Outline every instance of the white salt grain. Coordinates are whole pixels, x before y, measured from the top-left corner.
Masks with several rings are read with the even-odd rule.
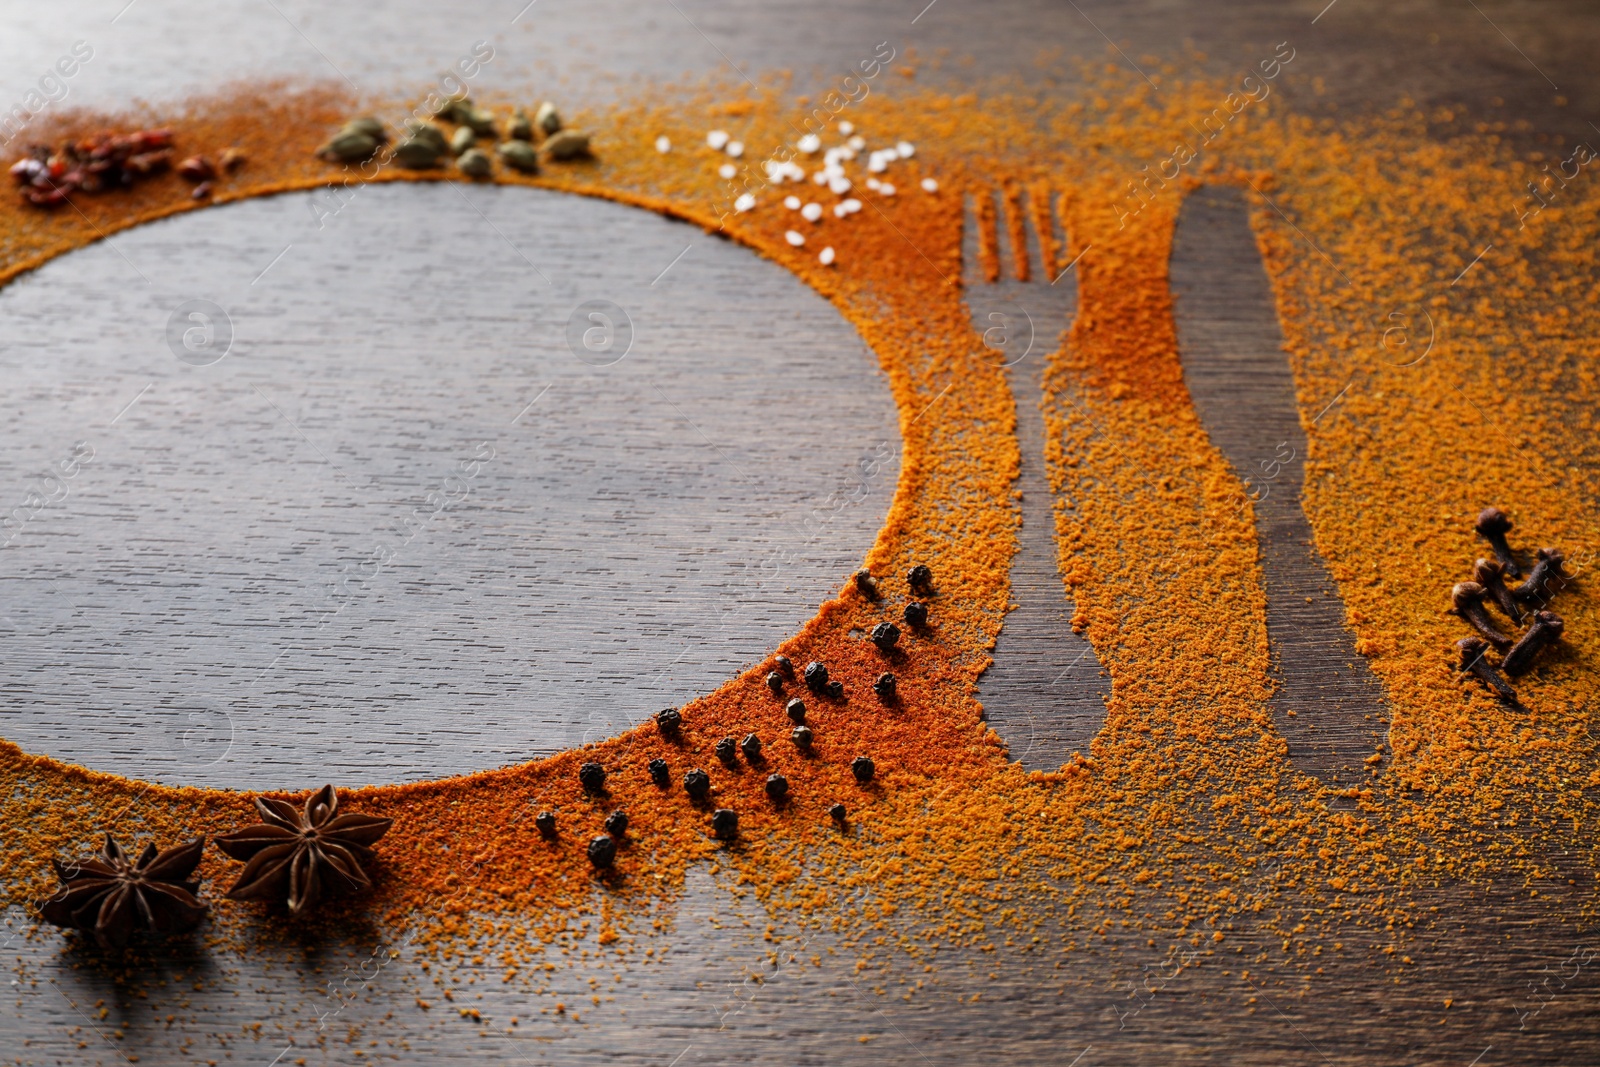
[[[823,249],[819,255],[819,262],[824,265],[831,265],[835,259],[835,252],[831,245]]]
[[[934,178],[928,177],[921,180],[921,187],[926,191],[931,193],[937,191],[938,187],[938,183]]]
[[[821,205],[814,203],[807,203],[801,210],[802,216],[808,221],[814,222],[820,219],[823,213],[823,209]]]
[[[730,135],[725,131],[721,130],[713,130],[708,133],[706,140],[707,145],[714,150],[721,151],[728,143],[730,139]]]
[[[805,237],[797,231],[790,230],[785,232],[785,237],[790,246],[799,247],[805,244]]]
[[[671,151],[671,141],[666,135],[660,135],[655,142],[655,147],[658,153],[665,154]]]

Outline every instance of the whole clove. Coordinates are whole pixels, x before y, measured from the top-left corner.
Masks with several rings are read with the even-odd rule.
[[[1513,527],[1513,523],[1502,509],[1491,506],[1483,510],[1476,520],[1475,529],[1491,546],[1507,577],[1514,578],[1520,577],[1521,573],[1506,539],[1506,535]]]
[[[1483,606],[1484,587],[1475,582],[1462,582],[1454,586],[1452,591],[1453,611],[1478,630],[1495,648],[1503,653],[1512,646],[1512,639],[1495,627]]]
[[[1482,681],[1503,701],[1515,705],[1517,698],[1515,691],[1498,670],[1487,659],[1489,644],[1480,638],[1470,637],[1457,641],[1455,646],[1460,654],[1460,670],[1465,673],[1471,673]]]
[[[1540,653],[1559,638],[1564,628],[1564,621],[1553,612],[1539,611],[1534,616],[1529,628],[1503,658],[1502,668],[1507,675],[1516,676],[1526,673]]]
[[[1503,578],[1503,567],[1498,562],[1479,558],[1474,565],[1474,580],[1483,587],[1489,598],[1514,624],[1521,625],[1523,612]]]
[[[1535,607],[1546,604],[1570,581],[1570,576],[1563,570],[1564,554],[1557,548],[1540,548],[1537,553],[1537,560],[1527,579],[1510,593],[1518,600]]]

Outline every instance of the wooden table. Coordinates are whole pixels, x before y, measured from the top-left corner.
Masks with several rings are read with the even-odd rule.
[[[442,186],[372,188],[322,226],[302,195],[246,204],[155,225],[63,259],[0,294],[0,355],[10,376],[0,469],[17,475],[84,440],[94,447],[93,480],[26,531],[5,569],[6,736],[42,752],[157,780],[224,786],[421,779],[556,751],[709,689],[793,630],[862,557],[891,494],[899,451],[893,412],[869,352],[824,302],[776,268],[686,227],[612,205]],[[926,987],[910,992],[823,936],[791,941],[769,962],[764,911],[698,873],[654,964],[622,972],[564,956],[537,1003],[503,989],[493,965],[462,966],[452,976],[483,1026],[415,1008],[434,989],[399,930],[350,930],[346,940],[238,961],[201,954],[126,988],[14,913],[4,942],[14,981],[0,1028],[17,1063],[355,1062],[354,1051],[404,1062],[967,1063],[1002,1057],[1048,1063],[1580,1063],[1600,1058],[1593,936],[1568,931],[1559,913],[1506,891],[1440,890],[1420,972],[1402,988],[1334,958],[1294,996],[1264,991],[1243,974],[1265,935],[1250,931],[1170,980],[1163,954],[1127,931],[1066,966],[1022,950],[944,955]],[[381,16],[271,4],[236,11],[142,0],[119,13],[6,6],[0,67],[29,79],[80,37],[97,50],[71,88],[73,104],[174,97],[239,76],[340,77],[370,92],[412,83],[483,37],[498,48],[484,85],[546,84],[563,101],[604,100],[629,76],[793,68],[819,82],[882,39],[922,56],[921,77],[960,82],[958,56],[1070,92],[1065,56],[1100,56],[1114,39],[1132,64],[1150,55],[1223,72],[1287,38],[1304,61],[1285,88],[1304,109],[1335,113],[1411,95],[1576,138],[1600,111],[1600,85],[1587,75],[1600,23],[1582,4],[1256,3],[829,5],[629,4],[388,5]],[[1186,204],[1171,264],[1186,375],[1207,430],[1241,473],[1301,440],[1272,308],[1239,201],[1208,190]],[[1350,639],[1297,507],[1294,462],[1260,525],[1283,708],[1309,709],[1290,755],[1331,782],[1382,732],[1382,693],[1364,668],[1326,670],[1315,650],[1347,652]],[[1064,605],[1037,507],[1026,512],[1016,591],[1027,607],[1001,641],[983,699],[996,708],[1025,705]],[[198,296],[229,308],[232,350],[207,368],[174,363],[164,339],[172,306]],[[620,361],[576,358],[566,330],[587,300],[607,300],[628,312],[634,343]],[[381,528],[407,531],[392,563],[350,598],[327,591]],[[468,456],[486,457],[469,485],[412,536],[403,520]],[[1027,752],[1041,724],[996,713],[995,726],[1032,766],[1057,757]],[[336,708],[348,736],[305,746],[306,707]],[[726,590],[755,586],[754,609],[705,626]],[[1092,684],[1069,730],[1036,708],[1065,750],[1093,703]],[[772,426],[763,409],[779,398],[799,424]],[[1024,458],[1023,485],[1038,497],[1037,454]],[[1012,369],[1022,407],[1038,384]],[[1536,990],[1554,973],[1566,978],[1559,996]],[[588,1010],[540,1015],[554,998]]]

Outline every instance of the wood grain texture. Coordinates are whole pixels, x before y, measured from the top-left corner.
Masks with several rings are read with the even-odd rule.
[[[1382,686],[1356,648],[1338,593],[1317,551],[1300,502],[1307,447],[1272,295],[1249,224],[1246,203],[1235,188],[1206,187],[1186,198],[1177,224],[1170,266],[1180,350],[1186,384],[1210,439],[1229,460],[1252,500],[1267,600],[1267,628],[1277,689],[1271,700],[1275,726],[1287,741],[1294,766],[1331,785],[1348,786],[1369,778],[1368,757],[1387,748]]]
[[[0,1012],[0,1060],[29,1064],[352,1063],[642,1063],[967,1064],[1003,1060],[1091,1067],[1104,1064],[1588,1064],[1600,1062],[1600,942],[1569,925],[1570,901],[1548,885],[1536,901],[1521,884],[1481,892],[1448,883],[1421,896],[1407,980],[1398,983],[1372,966],[1373,945],[1353,943],[1311,961],[1285,962],[1262,932],[1242,929],[1170,980],[1168,946],[1117,926],[1056,969],[1057,955],[1000,945],[994,953],[939,952],[935,971],[885,950],[865,972],[833,941],[765,943],[762,911],[697,874],[664,939],[666,962],[633,970],[553,954],[549,994],[516,993],[490,964],[460,963],[441,975],[485,1021],[462,1020],[404,945],[405,929],[352,928],[341,944],[284,946],[242,960],[178,948],[143,981],[125,984],[54,931],[37,932],[13,913],[0,940],[10,977]],[[827,84],[883,39],[916,50],[918,85],[1000,74],[1071,93],[1075,59],[1120,62],[1107,38],[1140,63],[1151,54],[1183,65],[1198,47],[1219,74],[1247,67],[1285,38],[1301,51],[1305,81],[1281,81],[1279,91],[1302,110],[1335,115],[1391,106],[1403,95],[1490,121],[1527,119],[1534,134],[1592,137],[1586,120],[1600,111],[1600,84],[1590,74],[1600,23],[1587,0],[1528,5],[1411,0],[1144,2],[1000,0],[985,5],[821,3],[806,5],[705,0],[646,6],[627,0],[545,0],[517,18],[521,0],[361,5],[214,5],[192,0],[141,1],[131,8],[0,2],[0,65],[11,102],[76,39],[92,40],[98,56],[72,84],[68,105],[120,106],[132,98],[177,99],[241,76],[352,77],[360,90],[419,89],[481,37],[500,50],[481,85],[580,103],[624,93],[633,74],[700,77],[732,60],[753,77],[795,68],[802,83]],[[318,502],[332,490],[309,448],[258,400],[237,415],[277,462],[245,457],[295,507]],[[482,253],[464,269],[527,270],[475,214],[458,213],[450,230],[392,265],[424,292],[453,282],[441,266],[460,243]],[[126,264],[104,249],[74,261],[86,288],[49,306],[52,335],[70,335],[94,301],[133,287]],[[327,329],[353,345],[395,311],[370,306],[301,323],[300,340]],[[145,382],[84,379],[84,424],[110,419]],[[516,242],[537,263],[545,241],[570,239],[599,261],[617,253],[567,217]],[[222,464],[197,443],[221,428],[169,405],[199,436],[174,441],[165,470]],[[327,396],[253,378],[286,412],[325,418]],[[156,350],[177,288],[143,309],[144,335],[116,342],[128,351]],[[1249,288],[1260,265],[1246,255],[1216,258],[1219,286]],[[415,773],[406,748],[362,735],[389,778]],[[351,993],[329,995],[378,950],[392,946],[402,955]],[[470,338],[517,340],[500,307],[476,320]],[[178,723],[171,745],[211,746],[208,728],[151,705]],[[192,538],[118,547],[131,558],[177,557]],[[252,251],[248,280],[292,238],[270,232]],[[62,401],[51,389],[12,381],[6,395],[47,407]],[[772,967],[765,953],[792,948],[822,964]],[[131,727],[89,761],[127,759]],[[149,769],[176,778],[198,758],[186,752]],[[804,294],[791,285],[760,313],[787,313]],[[387,499],[410,501],[426,482],[386,486]],[[300,291],[280,293],[272,313],[288,321]],[[190,649],[218,639],[202,627],[179,635]],[[327,747],[326,774],[360,762]],[[462,723],[441,713],[439,737],[463,738]],[[497,648],[493,634],[467,645],[465,660]],[[1046,937],[1074,926],[1056,916],[1041,917]],[[910,985],[879,978],[880,962],[891,962]],[[352,517],[325,536],[366,534]],[[84,745],[65,724],[54,727],[56,742]],[[1259,892],[1271,875],[1256,872],[1238,889]],[[436,352],[438,375],[457,357],[456,346]],[[51,463],[71,434],[36,451]],[[375,266],[362,260],[343,269],[358,278]],[[48,645],[41,641],[31,664],[47,667]],[[823,432],[793,446],[808,457]],[[1572,102],[1558,107],[1546,73]],[[450,526],[480,517],[446,513]],[[443,767],[453,748],[428,754]],[[768,978],[752,995],[749,974]]]
[[[792,634],[859,564],[881,523],[899,471],[897,418],[874,356],[832,307],[782,269],[733,244],[635,208],[543,191],[422,185],[364,188],[319,230],[315,194],[284,195],[163,221],[60,259],[0,292],[0,366],[12,386],[0,404],[0,484],[19,503],[37,474],[84,440],[94,455],[53,502],[0,549],[3,735],[30,750],[133,776],[187,784],[295,788],[431,778],[513,763],[602,738],[714,688]],[[163,338],[172,309],[197,296],[223,305],[231,319],[232,351],[211,367],[180,363]],[[572,314],[597,298],[624,309],[608,349],[574,355],[572,328],[603,348],[605,326]]]

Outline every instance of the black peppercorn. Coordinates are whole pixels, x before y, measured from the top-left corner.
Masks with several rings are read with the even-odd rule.
[[[900,637],[900,629],[892,623],[887,621],[882,621],[875,625],[870,632],[869,637],[873,644],[881,651],[887,653],[893,649]]]
[[[580,783],[586,792],[595,793],[603,791],[607,773],[601,764],[593,762],[586,762],[580,767],[579,774]]]
[[[724,808],[715,810],[712,819],[712,831],[715,836],[725,840],[730,839],[737,835],[738,829],[738,815],[734,810]]]
[[[851,762],[851,771],[858,782],[865,784],[873,779],[875,772],[875,764],[868,756],[858,756]]]
[[[908,572],[907,580],[913,592],[920,593],[930,592],[932,588],[933,576],[929,567],[920,564],[912,567]]]
[[[616,842],[611,836],[603,834],[595,837],[591,840],[587,848],[587,855],[593,866],[598,869],[605,869],[611,867],[614,861],[616,853]]]
[[[836,699],[842,698],[844,693],[844,688],[842,682],[835,680],[830,680],[825,687],[825,692],[827,696]]]
[[[670,780],[669,768],[667,762],[661,758],[654,758],[648,765],[648,771],[653,782],[659,787],[666,787]]]
[[[680,728],[682,720],[680,712],[676,709],[670,708],[658,712],[655,718],[659,729],[661,733],[670,737],[676,735]]]
[[[765,785],[765,790],[770,799],[781,802],[787,795],[789,786],[786,777],[781,774],[774,773],[767,778]]]
[[[538,813],[535,819],[535,824],[540,833],[546,837],[554,837],[556,833],[557,822],[555,814],[547,809]]]
[[[807,686],[815,692],[820,693],[825,691],[829,680],[828,671],[825,665],[818,661],[809,662],[804,671],[804,680]]]
[[[779,671],[786,677],[791,679],[794,675],[794,668],[792,662],[785,656],[780,654],[774,656],[774,661]]]
[[[880,595],[877,583],[868,569],[862,568],[855,573],[854,578],[855,587],[868,599],[874,601],[878,600]]]
[[[725,764],[731,766],[737,762],[737,745],[732,737],[725,737],[715,744],[715,753],[717,758]]]
[[[791,733],[791,740],[795,745],[803,750],[809,750],[813,740],[813,731],[805,725],[798,725]]]
[[[614,837],[620,836],[626,833],[629,821],[626,811],[619,808],[608,815],[604,823],[605,831]]]
[[[781,693],[784,684],[783,677],[778,671],[770,671],[765,678],[766,684],[771,691],[775,694]]]
[[[878,677],[873,685],[873,690],[880,698],[886,702],[892,701],[896,696],[896,679],[893,673],[885,672]]]
[[[708,796],[711,786],[709,775],[703,769],[695,768],[687,772],[684,777],[684,787],[687,793],[695,800],[702,800]]]
[[[756,734],[750,733],[740,741],[740,749],[747,760],[753,763],[761,759],[761,743]]]
[[[846,806],[842,803],[835,803],[830,807],[829,812],[830,817],[835,821],[839,823],[845,822],[847,814]]]
[[[907,604],[904,610],[904,619],[909,626],[920,629],[926,625],[928,617],[928,610],[925,604],[913,601]]]
[[[788,701],[785,708],[788,717],[792,722],[799,724],[805,721],[806,713],[806,709],[803,701],[797,698]]]

